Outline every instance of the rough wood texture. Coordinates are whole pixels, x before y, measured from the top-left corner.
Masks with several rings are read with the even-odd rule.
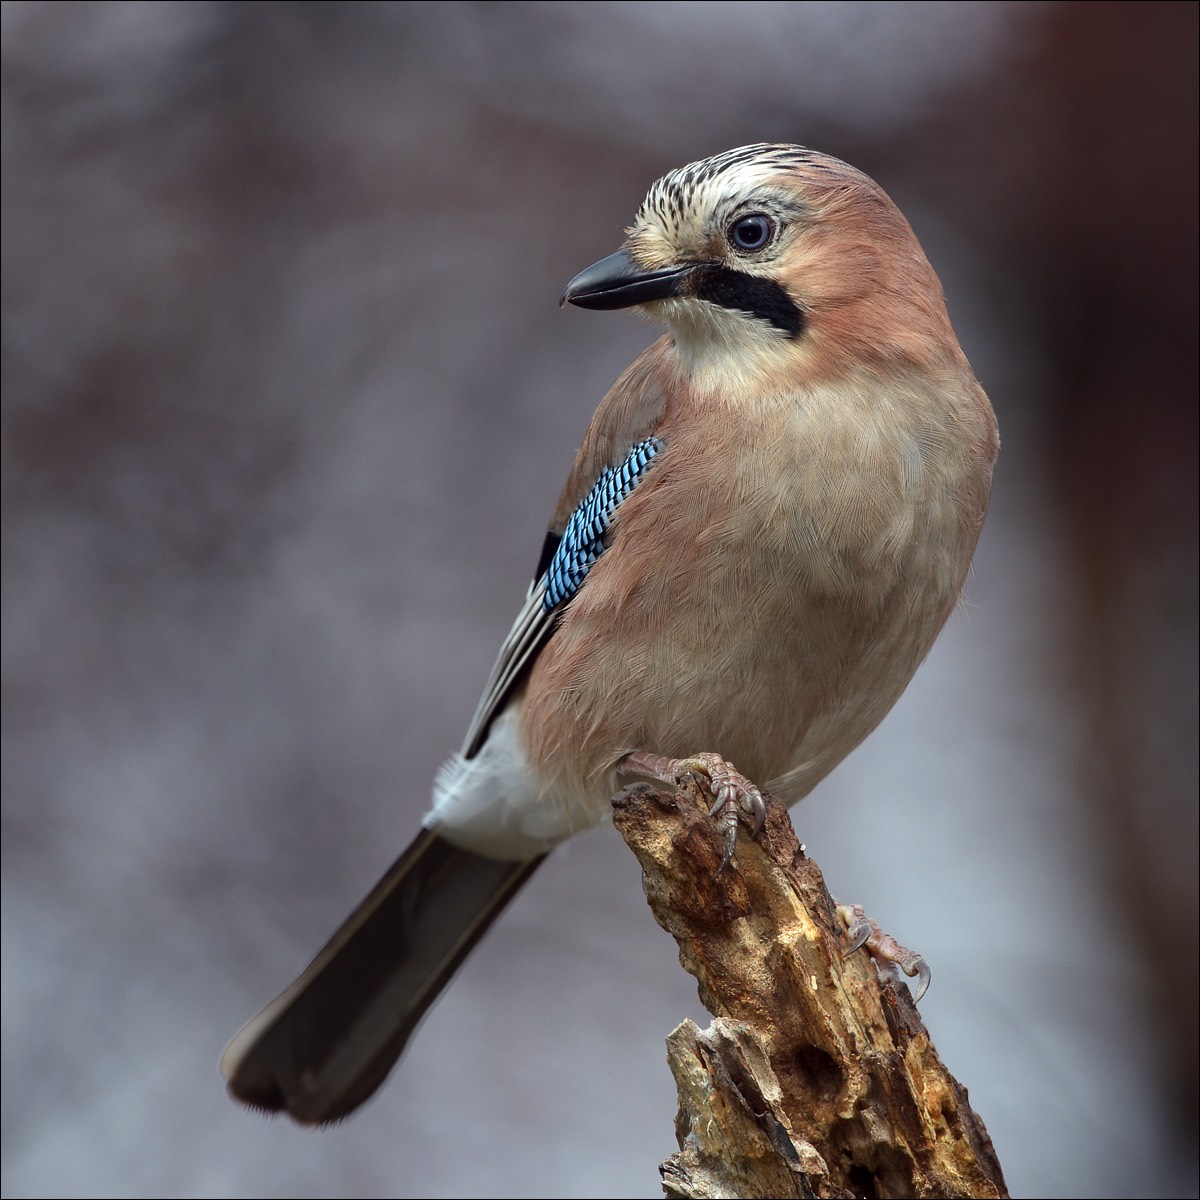
[[[769,799],[765,827],[757,842],[741,833],[735,862],[717,877],[721,850],[704,792],[688,780],[674,793],[636,784],[614,800],[614,822],[642,865],[645,890],[657,921],[678,940],[682,965],[698,979],[700,998],[716,1019],[706,1032],[687,1021],[668,1038],[668,1057],[680,1094],[676,1130],[680,1151],[661,1167],[665,1195],[673,1197],[1007,1197],[1002,1173],[983,1122],[970,1108],[966,1090],[945,1070],[902,982],[882,976],[864,950],[842,959],[845,935],[817,865],[805,856],[782,805]]]

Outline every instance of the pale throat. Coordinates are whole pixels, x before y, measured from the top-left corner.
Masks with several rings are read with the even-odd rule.
[[[706,311],[689,304],[678,306],[666,322],[674,338],[680,370],[688,386],[698,397],[729,401],[756,394],[759,399],[789,391],[806,356],[804,348],[759,320],[721,310]]]

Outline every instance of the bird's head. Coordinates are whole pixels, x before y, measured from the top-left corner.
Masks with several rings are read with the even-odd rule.
[[[758,144],[733,150],[670,172],[653,185],[637,213],[622,249],[581,272],[567,285],[562,301],[593,309],[638,308],[668,324],[685,364],[696,374],[763,376],[836,373],[853,366],[927,362],[954,345],[940,286],[906,220],[886,194],[868,176],[835,158],[791,144]]]

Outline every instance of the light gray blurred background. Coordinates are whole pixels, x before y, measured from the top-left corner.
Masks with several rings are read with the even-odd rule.
[[[602,392],[654,332],[629,316],[556,309],[565,280],[614,248],[648,184],[667,169],[750,140],[796,140],[847,158],[877,178],[908,214],[943,280],[959,335],[999,414],[1005,445],[967,602],[885,726],[793,815],[831,884],[931,959],[935,983],[922,1009],[941,1053],[988,1124],[1015,1196],[1196,1195],[1196,6],[1192,4],[910,3],[4,3],[3,8],[3,402],[4,1194],[14,1196],[658,1196],[656,1164],[673,1150],[674,1097],[662,1041],[678,1020],[705,1015],[643,900],[635,862],[610,829],[580,839],[554,855],[445,995],[378,1099],[340,1128],[312,1133],[241,1110],[226,1098],[215,1064],[226,1038],[302,966],[413,833],[438,763],[455,747],[523,591],[571,454]]]

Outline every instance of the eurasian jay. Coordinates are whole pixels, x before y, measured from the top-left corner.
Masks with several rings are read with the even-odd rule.
[[[960,597],[987,506],[998,438],[995,416],[955,337],[939,282],[907,222],[878,184],[841,160],[794,145],[757,144],[672,170],[650,188],[621,250],[573,278],[562,301],[594,309],[639,308],[668,328],[618,379],[593,416],[557,504],[533,584],[489,679],[461,750],[440,772],[422,832],[297,980],[234,1037],[221,1062],[230,1090],[239,1100],[316,1125],[346,1116],[380,1087],[417,1023],[469,952],[548,851],[575,832],[608,819],[613,792],[636,777],[671,781],[690,769],[708,776],[731,856],[738,809],[761,812],[759,786],[790,803],[802,798],[874,729],[900,696]]]

